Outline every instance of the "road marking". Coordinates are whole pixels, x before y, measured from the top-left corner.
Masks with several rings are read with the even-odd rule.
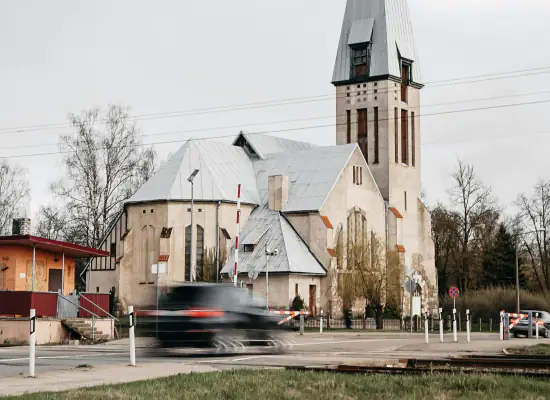
[[[314,345],[335,344],[351,343],[356,342],[374,342],[387,341],[387,339],[363,339],[359,340],[355,340],[337,341],[325,341],[321,342],[303,343],[293,343],[293,346],[305,346]],[[402,339],[405,340],[407,339]]]
[[[102,354],[88,354],[74,355],[68,356],[70,355],[58,356],[41,356],[35,358],[39,359],[69,359],[74,358],[93,357],[97,357],[113,355],[120,355],[120,353],[106,353]],[[30,358],[26,357],[24,358],[2,359],[0,359],[0,363],[9,362],[26,361]]]

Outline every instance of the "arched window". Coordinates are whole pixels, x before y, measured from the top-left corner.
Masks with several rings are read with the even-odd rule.
[[[195,254],[196,258],[194,280],[199,281],[203,279],[202,273],[203,269],[204,253],[204,229],[201,225],[196,225],[196,250]],[[190,282],[191,272],[191,225],[188,225],[185,229],[185,280]]]

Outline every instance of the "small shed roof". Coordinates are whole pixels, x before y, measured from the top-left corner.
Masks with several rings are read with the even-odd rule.
[[[75,258],[100,257],[105,257],[109,256],[109,252],[66,242],[60,241],[29,235],[14,235],[12,236],[0,236],[0,246],[12,245],[16,245],[38,249],[55,253],[65,253],[67,256]]]

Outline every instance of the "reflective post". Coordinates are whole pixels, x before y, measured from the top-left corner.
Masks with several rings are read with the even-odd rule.
[[[500,313],[500,319],[499,334],[499,338],[500,340],[504,340],[504,315],[502,311]]]
[[[455,342],[459,341],[457,339],[457,328],[456,313],[456,309],[453,309],[453,320],[452,324],[453,330],[453,341]]]
[[[528,311],[528,324],[529,328],[528,333],[528,339],[533,339],[532,330],[532,325],[533,315],[532,311]],[[517,317],[520,318],[522,317]]]
[[[535,327],[535,337],[537,341],[539,338],[539,328],[538,313],[535,313],[535,322],[536,326]]]
[[[321,310],[320,326],[320,334],[323,334],[323,310]]]
[[[130,352],[130,363],[131,367],[136,365],[135,350],[135,318],[134,313],[133,306],[128,306],[129,324],[129,330]]]
[[[467,342],[470,343],[470,317],[469,310],[466,310],[466,326],[467,338]]]
[[[443,343],[444,339],[443,323],[443,319],[442,308],[439,308],[439,322],[440,338],[440,342]]]
[[[429,336],[428,327],[429,329],[428,322],[428,313],[426,310],[425,315],[424,327],[425,335],[425,343],[428,344],[429,342]]]
[[[35,309],[30,309],[30,336],[29,343],[30,343],[29,350],[29,377],[35,377],[35,336],[36,320],[36,316]]]

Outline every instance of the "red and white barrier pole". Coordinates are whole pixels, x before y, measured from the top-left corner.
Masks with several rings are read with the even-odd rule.
[[[236,225],[236,232],[235,251],[234,274],[234,285],[237,286],[238,276],[237,278],[238,272],[238,258],[239,244],[240,224],[240,220],[241,206],[240,202],[241,192],[241,184],[238,184],[237,208]]]

